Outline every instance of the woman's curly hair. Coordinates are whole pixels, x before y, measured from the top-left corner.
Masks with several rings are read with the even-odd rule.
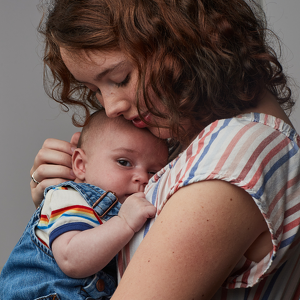
[[[146,105],[151,113],[167,120],[174,136],[181,141],[187,141],[206,125],[218,119],[233,117],[248,108],[255,107],[260,96],[266,89],[273,94],[284,109],[289,110],[294,104],[285,74],[271,43],[273,41],[280,43],[275,35],[267,29],[264,13],[256,3],[250,0],[251,7],[243,0],[83,0],[52,0],[39,27],[39,32],[43,34],[45,39],[44,61],[45,65],[45,87],[51,97],[63,105],[67,110],[69,106],[78,105],[84,109],[87,118],[90,108],[99,109],[100,105],[91,91],[73,78],[61,59],[59,47],[64,47],[71,50],[102,51],[120,50],[135,64],[139,74],[137,94],[137,104],[139,109],[138,99],[141,94]],[[157,110],[150,96],[150,92],[160,100],[168,113],[164,114]],[[184,118],[191,121],[193,131],[185,132],[181,125]]]

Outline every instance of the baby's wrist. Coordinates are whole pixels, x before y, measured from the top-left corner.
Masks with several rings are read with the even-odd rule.
[[[127,219],[120,215],[117,215],[116,217],[120,223],[119,227],[120,227],[122,231],[125,231],[123,232],[129,235],[127,236],[131,235],[130,238],[134,235],[135,232],[133,228],[128,224]]]

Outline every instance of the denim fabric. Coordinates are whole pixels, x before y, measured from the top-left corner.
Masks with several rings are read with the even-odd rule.
[[[19,241],[13,250],[0,275],[0,300],[42,300],[54,300],[99,299],[103,300],[111,297],[116,287],[116,259],[114,259],[102,270],[96,274],[86,278],[78,279],[70,278],[61,271],[55,261],[51,250],[40,242],[35,234],[35,228],[39,221],[43,201],[32,217]],[[57,187],[64,186],[73,188],[81,194],[90,206],[91,206],[106,192],[95,186],[87,184],[77,184],[70,181],[54,186]],[[100,216],[108,210],[106,215],[101,219],[107,220],[118,214],[121,205],[118,201],[112,208],[111,205],[115,202],[116,198],[113,193],[109,193],[93,208]],[[53,186],[46,188],[44,195],[50,190]]]

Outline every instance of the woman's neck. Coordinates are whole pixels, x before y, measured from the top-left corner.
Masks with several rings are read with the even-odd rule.
[[[270,92],[266,90],[261,96],[257,106],[253,108],[246,109],[241,113],[250,113],[252,112],[261,113],[273,116],[282,120],[289,125],[294,128],[293,124],[291,122],[286,114],[279,104],[275,96],[273,96]],[[180,152],[186,149],[189,145],[190,144],[186,145],[181,145]],[[199,133],[198,133],[191,139],[190,143],[191,142],[196,138]]]
[[[293,127],[293,126],[287,115],[286,115],[284,111],[279,104],[275,97],[269,91],[265,91],[262,95],[259,101],[257,106],[254,108],[250,108],[243,111],[243,113],[249,113],[251,112],[262,113],[266,114],[271,115],[282,120],[286,123]]]

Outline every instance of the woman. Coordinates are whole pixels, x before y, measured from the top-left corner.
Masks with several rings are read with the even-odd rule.
[[[138,127],[146,127],[156,136],[176,142],[181,153],[149,182],[145,197],[159,209],[155,220],[145,226],[118,257],[119,273],[122,279],[112,299],[299,299],[299,223],[300,161],[299,138],[283,109],[293,107],[290,90],[275,53],[268,44],[264,20],[261,11],[253,4],[251,9],[243,0],[177,1],[90,0],[86,1],[56,0],[50,5],[47,17],[40,29],[46,40],[44,63],[54,77],[47,89],[51,97],[66,106],[79,105],[88,116],[90,107],[103,107],[109,117],[123,116]],[[35,160],[31,173],[33,180],[31,184],[33,200],[38,205],[45,187],[72,178],[70,154],[78,138],[76,133],[70,143],[57,140],[47,140]]]

